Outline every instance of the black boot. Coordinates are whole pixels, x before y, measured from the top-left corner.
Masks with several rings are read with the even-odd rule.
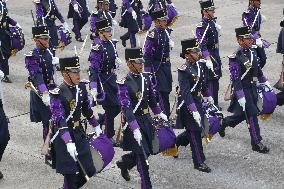
[[[50,155],[45,155],[45,164],[51,167],[52,167],[52,161]]]
[[[196,164],[194,165],[194,169],[196,169],[202,172],[210,173],[211,171],[211,169],[204,163],[200,163],[202,164]]]
[[[220,130],[218,132],[221,138],[222,136],[222,138],[225,137],[225,130],[226,126],[224,125],[224,121],[223,119],[220,127]]]
[[[4,176],[3,175],[1,171],[0,172],[0,180],[3,179]]]
[[[121,36],[120,38],[122,42],[122,44],[125,48],[126,46],[126,40]]]
[[[80,37],[75,37],[76,41],[80,42],[84,42],[84,40]]]
[[[260,142],[259,144],[253,145],[252,146],[252,150],[257,152],[265,154],[269,153],[269,148]]]
[[[5,75],[2,81],[6,83],[12,83],[12,82],[8,76],[6,75]]]
[[[130,181],[130,177],[128,169],[127,169],[124,164],[121,160],[116,162],[117,166],[117,167],[121,169],[121,175],[126,181]]]
[[[98,113],[98,120],[97,120],[100,126],[103,126],[105,121],[105,114]]]

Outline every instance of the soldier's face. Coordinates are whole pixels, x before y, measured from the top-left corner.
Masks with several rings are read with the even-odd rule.
[[[73,84],[78,85],[80,82],[80,72],[63,72],[63,76],[64,80],[70,84]]]
[[[185,59],[191,62],[197,62],[200,58],[200,53],[196,52],[188,52],[189,53],[186,53],[185,57],[187,58]]]
[[[143,68],[144,66],[145,65],[136,63],[133,61],[128,61],[127,66],[128,66],[130,71],[133,73],[138,74],[143,72]]]
[[[41,49],[44,49],[49,48],[49,39],[47,38],[48,39],[43,39],[37,38],[35,39],[36,45],[37,47]]]
[[[214,18],[215,10],[205,10],[203,13],[205,17],[210,18]]]
[[[156,26],[158,26],[158,28],[165,29],[167,28],[167,20],[157,20],[156,22]]]
[[[111,31],[105,32],[107,31],[101,31],[103,32],[99,32],[99,35],[102,40],[107,41],[112,39],[112,32]]]
[[[102,6],[102,10],[104,11],[108,11],[109,9],[109,4],[107,3],[103,3]]]
[[[253,42],[254,42],[252,38],[239,38],[238,41],[239,45],[244,48],[251,48],[253,44]]]
[[[262,7],[261,6],[261,0],[252,0],[251,3],[252,6],[258,8]]]

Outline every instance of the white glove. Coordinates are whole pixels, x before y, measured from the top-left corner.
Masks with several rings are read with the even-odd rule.
[[[77,3],[73,5],[74,11],[78,13],[79,13],[79,7]]]
[[[168,121],[167,115],[165,115],[162,111],[159,115],[158,113],[158,117],[164,120],[164,121]]]
[[[112,25],[114,26],[118,26],[118,22],[114,19],[112,19]]]
[[[99,125],[95,127],[94,126],[94,131],[96,134],[98,136],[102,134],[102,131]]]
[[[221,25],[220,25],[216,23],[215,24],[216,29],[220,32],[222,28]]]
[[[135,19],[137,19],[137,15],[135,11],[132,11],[132,15],[133,19],[137,20]]]
[[[70,155],[74,160],[76,162],[77,161],[76,157],[78,154],[76,148],[75,143],[67,143],[66,146],[67,146],[67,150]]]
[[[245,97],[243,97],[238,100],[239,105],[243,108],[243,111],[245,111],[245,107],[246,101]]]
[[[210,103],[210,104],[214,104],[214,100],[212,96],[208,96],[210,97],[203,97],[204,101]]]
[[[69,31],[69,27],[67,22],[65,22],[64,21],[63,26],[66,31]]]
[[[91,90],[91,94],[92,96],[94,101],[97,101],[97,97],[98,93],[96,88],[92,89]]]
[[[201,127],[201,117],[198,111],[193,111],[195,112],[192,112],[193,117],[200,127]]]
[[[273,89],[270,84],[269,81],[265,81],[267,82],[261,83],[259,84],[265,87],[265,91],[267,92],[268,91],[273,90]]]
[[[262,39],[261,38],[257,38],[259,39],[256,39],[256,44],[258,47],[262,47],[263,45]]]
[[[58,65],[59,63],[59,58],[57,57],[52,57],[52,64],[54,65]]]
[[[42,94],[42,99],[43,103],[47,106],[50,106],[50,97],[48,92]]]
[[[17,23],[16,26],[17,27],[21,29],[23,27],[19,26],[21,25]]]
[[[212,59],[207,59],[206,61],[206,65],[208,69],[213,70],[214,70],[212,61],[210,60]]]
[[[174,41],[172,40],[170,40],[169,43],[170,48],[173,49],[175,45]]]
[[[122,63],[121,59],[117,57],[116,57],[115,61],[116,67],[116,69],[120,69],[119,68]]]
[[[137,144],[141,145],[142,137],[142,135],[138,127],[137,130],[136,128],[133,132],[134,135],[134,139],[139,143]]]
[[[261,16],[261,23],[265,23],[267,20],[266,16],[262,15]]]
[[[1,69],[0,72],[0,83],[1,81],[4,77],[5,75],[2,71]]]

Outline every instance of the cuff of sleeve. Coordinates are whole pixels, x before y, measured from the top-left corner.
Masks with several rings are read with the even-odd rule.
[[[134,121],[129,122],[129,125],[132,131],[133,131],[138,128],[139,128],[139,125],[136,120],[132,120]]]
[[[188,110],[189,108],[190,112],[196,112],[197,110],[195,103],[191,103],[193,104],[188,105]]]
[[[264,76],[262,76],[258,78],[260,84],[261,83],[265,83],[267,80],[268,79]]]
[[[241,99],[241,98],[245,97],[244,92],[243,90],[240,90],[236,91],[236,93],[237,99]]]
[[[70,135],[69,131],[65,131],[61,136],[61,138],[65,143],[65,144],[71,141],[72,141],[72,139]]]
[[[207,50],[206,50],[202,52],[203,56],[205,57],[209,57],[210,55],[209,51]]]
[[[162,111],[160,107],[158,106],[153,108],[152,107],[152,112],[156,115],[161,113]]]
[[[38,86],[38,90],[42,93],[49,91],[48,90],[45,84],[41,84]]]
[[[260,36],[257,32],[252,35],[252,36],[255,41],[257,39],[260,38]]]
[[[90,82],[90,88],[92,89],[97,88],[97,83],[95,82]]]
[[[89,121],[89,124],[93,126],[94,127],[95,127],[99,125],[95,117],[96,116],[92,116]]]

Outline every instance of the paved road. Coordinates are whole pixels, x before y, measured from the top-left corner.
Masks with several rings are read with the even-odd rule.
[[[213,172],[209,174],[201,173],[193,169],[190,148],[181,148],[181,154],[179,159],[175,159],[158,155],[150,157],[150,172],[153,185],[155,189],[186,188],[217,188],[244,189],[248,188],[275,189],[284,188],[284,159],[283,136],[284,131],[283,124],[284,119],[283,108],[277,108],[270,121],[260,122],[262,134],[264,141],[271,149],[271,154],[263,155],[253,152],[250,147],[249,133],[244,123],[234,129],[228,129],[226,137],[222,139],[217,135],[209,145],[205,146],[206,162],[212,168]],[[10,60],[12,84],[4,84],[5,109],[10,121],[11,140],[4,155],[0,168],[5,175],[5,179],[0,181],[0,189],[32,189],[41,188],[54,189],[62,186],[63,177],[57,174],[43,163],[43,157],[39,154],[42,144],[41,133],[41,125],[29,122],[29,114],[24,114],[29,111],[29,92],[24,89],[24,84],[27,79],[27,72],[24,67],[24,54],[34,47],[31,37],[31,26],[33,22],[30,15],[30,9],[34,9],[31,0],[10,0],[8,3],[10,16],[18,21],[24,29],[26,35],[27,47]],[[241,25],[240,18],[248,3],[246,0],[240,0],[228,1],[216,0],[215,3],[217,7],[216,14],[219,23],[222,27],[222,35],[220,39],[221,53],[222,58],[233,53],[237,46],[235,39],[234,28]],[[192,31],[200,19],[200,13],[198,1],[194,0],[175,0],[175,4],[180,13],[181,17],[175,26],[172,36],[176,45],[172,53],[172,66],[174,73],[175,85],[177,75],[175,71],[184,61],[178,56],[181,49],[180,40],[192,37]],[[133,188],[139,188],[139,178],[136,169],[131,170],[131,182],[125,182],[120,176],[119,172],[114,163],[123,153],[120,149],[117,149],[113,163],[89,182],[84,188],[102,188],[106,189]],[[263,8],[262,12],[268,19],[262,30],[263,37],[271,42],[276,42],[280,28],[279,21],[283,19],[282,12],[284,5],[283,0],[274,0],[272,1],[263,1]],[[281,55],[275,54],[276,43],[274,43],[267,52],[268,60],[264,72],[272,84],[279,78]],[[221,80],[221,94],[223,94],[229,80],[228,71],[228,59],[224,58],[223,63],[224,76]],[[82,54],[81,63],[86,70],[88,64],[87,59],[89,54],[90,40]],[[73,55],[73,44],[79,48],[81,44],[75,42],[62,52],[57,53],[59,57]],[[57,1],[62,14],[67,15],[67,1]],[[116,35],[117,39],[125,30],[116,28]],[[124,53],[120,43],[118,47],[120,57],[123,59]],[[229,103],[221,100],[221,105],[225,110]],[[82,31],[85,36],[88,32],[88,26]],[[72,20],[67,20],[71,27]],[[86,72],[82,74],[87,78]]]

